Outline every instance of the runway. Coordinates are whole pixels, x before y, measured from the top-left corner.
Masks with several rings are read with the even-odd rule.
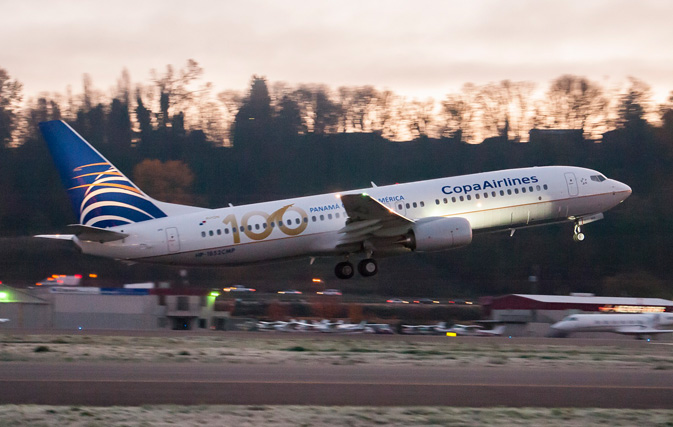
[[[174,363],[169,364],[81,363],[54,363],[6,362],[0,364],[0,404],[94,405],[98,406],[121,405],[168,404],[315,405],[361,405],[366,406],[437,405],[482,407],[499,406],[526,407],[588,407],[645,409],[673,407],[673,372],[652,370],[597,371],[593,370],[551,370],[513,369],[505,367],[456,368],[353,366],[281,364],[269,365],[229,364],[225,365]]]

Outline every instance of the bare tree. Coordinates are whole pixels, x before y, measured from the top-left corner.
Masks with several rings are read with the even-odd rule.
[[[546,108],[545,121],[541,127],[564,129],[583,129],[586,136],[594,136],[597,124],[605,122],[605,109],[607,104],[602,87],[598,84],[590,81],[584,77],[571,75],[564,75],[552,81],[546,96]]]
[[[11,144],[13,140],[13,134],[18,125],[17,120],[17,116],[19,105],[22,99],[22,84],[16,80],[11,80],[9,75],[6,70],[0,68],[0,148]]]
[[[476,105],[475,100],[477,91],[477,87],[473,84],[467,82],[463,87],[460,93],[447,95],[444,101],[441,102],[441,108],[439,117],[440,127],[439,131],[441,136],[452,138],[459,138],[464,141],[469,142],[474,142],[474,121],[476,113],[475,109]]]

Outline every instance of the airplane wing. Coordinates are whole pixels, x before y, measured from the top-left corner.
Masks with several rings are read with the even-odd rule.
[[[673,330],[669,330],[649,328],[627,327],[621,327],[623,328],[618,328],[614,331],[621,334],[630,335],[648,335],[666,333],[673,333]]]
[[[365,193],[359,194],[350,194],[341,196],[341,200],[349,218],[346,224],[339,232],[342,236],[339,242],[340,245],[362,242],[372,237],[394,237],[405,233],[413,223],[413,221],[401,215]]]

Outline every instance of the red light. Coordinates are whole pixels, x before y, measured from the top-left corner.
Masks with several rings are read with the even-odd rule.
[[[77,274],[73,276],[77,279],[81,279],[82,277],[82,275],[81,274]]]

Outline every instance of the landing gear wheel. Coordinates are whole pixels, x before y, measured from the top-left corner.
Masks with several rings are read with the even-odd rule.
[[[581,232],[580,225],[576,223],[574,229],[573,241],[579,242],[583,241],[585,238],[585,237],[584,233]]]
[[[351,263],[346,261],[347,262],[341,262],[336,265],[335,269],[335,273],[338,278],[343,279],[350,279],[354,274],[354,268]]]
[[[375,260],[370,258],[368,258],[361,261],[358,265],[358,270],[360,274],[364,277],[369,277],[374,275],[378,272],[378,268],[377,264]]]

